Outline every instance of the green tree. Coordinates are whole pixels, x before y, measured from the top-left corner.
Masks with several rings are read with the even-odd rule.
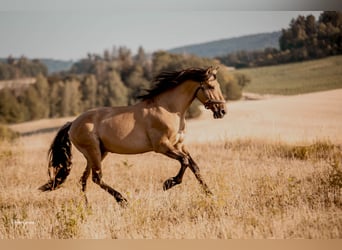
[[[247,77],[240,73],[235,75],[223,69],[218,72],[217,77],[217,78],[221,85],[221,89],[225,99],[230,100],[237,100],[241,98],[242,94],[242,91],[243,87],[249,82],[245,80],[250,78]]]
[[[84,110],[89,110],[87,109],[95,108],[96,106],[97,93],[98,83],[94,75],[90,74],[92,75],[87,75],[83,80],[81,86],[82,86],[81,91],[82,89],[82,105]]]
[[[70,80],[67,80],[64,84],[62,95],[63,96],[61,106],[61,115],[64,116],[68,116],[72,115],[73,116],[79,114],[81,111],[81,101],[82,95],[79,89],[80,87],[80,82],[74,79]]]
[[[25,92],[24,97],[23,96],[24,103],[28,110],[26,120],[33,120],[42,118],[46,117],[44,116],[45,114],[46,108],[42,101],[36,88],[32,85],[31,84]]]
[[[18,101],[16,97],[10,89],[6,87],[7,88],[3,88],[0,92],[0,122],[5,123],[12,123],[21,122],[25,120],[26,107],[20,104]]]
[[[50,100],[49,104],[50,108],[49,107],[50,113],[50,115],[49,116],[53,118],[60,117],[62,116],[62,112],[61,110],[63,94],[64,89],[64,85],[62,81],[55,81],[57,82],[53,82],[50,86]]]
[[[45,118],[49,116],[50,110],[49,102],[50,102],[49,98],[50,88],[49,84],[46,78],[41,74],[39,74],[36,79],[36,83],[34,84],[34,88],[36,89],[41,107],[41,118]]]
[[[143,68],[140,64],[136,64],[132,69],[125,82],[126,87],[127,85],[128,91],[128,100],[129,104],[135,103],[134,102],[135,97],[139,94],[139,93],[141,89],[145,89],[149,88],[150,84],[150,83],[146,78],[144,73],[145,73]]]
[[[98,84],[97,93],[97,106],[108,106],[127,105],[128,101],[128,90],[127,88],[122,81],[120,75],[117,71],[111,71],[107,72],[106,76],[103,82],[99,82]]]

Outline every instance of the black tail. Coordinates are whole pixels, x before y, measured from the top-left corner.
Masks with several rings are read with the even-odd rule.
[[[70,141],[68,132],[70,128],[72,123],[68,122],[59,130],[48,152],[49,162],[48,169],[49,167],[49,172],[50,180],[45,184],[38,189],[44,191],[51,191],[58,188],[66,179],[70,172],[72,161],[71,163],[72,156],[71,151],[72,145]],[[51,176],[50,168],[53,168],[54,172],[54,176]]]

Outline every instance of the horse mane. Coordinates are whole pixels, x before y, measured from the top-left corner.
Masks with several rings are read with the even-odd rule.
[[[157,75],[152,82],[155,85],[150,89],[144,90],[148,93],[137,96],[138,99],[144,100],[148,100],[162,93],[179,85],[183,82],[189,80],[200,82],[208,81],[212,74],[212,70],[207,70],[213,68],[211,67],[206,69],[200,68],[188,68],[183,70],[177,71],[164,71]]]

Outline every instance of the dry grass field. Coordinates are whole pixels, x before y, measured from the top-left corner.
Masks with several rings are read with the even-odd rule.
[[[14,143],[0,142],[0,239],[75,239],[90,238],[139,239],[143,238],[162,239],[286,239],[290,238],[321,239],[342,238],[342,157],[341,152],[342,132],[342,90],[337,90],[299,96],[272,98],[256,101],[245,101],[230,103],[227,117],[220,121],[211,119],[210,114],[206,113],[200,118],[189,122],[187,139],[190,151],[201,168],[204,177],[214,194],[213,198],[205,196],[192,173],[187,170],[182,184],[164,192],[162,186],[164,181],[178,172],[179,163],[154,153],[139,155],[109,155],[104,161],[104,180],[125,195],[130,202],[127,208],[119,207],[112,197],[90,181],[87,193],[89,206],[85,205],[78,181],[85,167],[85,160],[77,150],[73,150],[73,169],[63,187],[50,193],[42,193],[36,189],[47,181],[47,150],[56,132],[49,129],[62,125],[67,119],[39,121],[11,126],[16,130],[26,134]],[[43,132],[31,134],[32,130]]]

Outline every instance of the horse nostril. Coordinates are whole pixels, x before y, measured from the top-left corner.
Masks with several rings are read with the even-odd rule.
[[[221,111],[221,115],[225,115],[226,113],[226,112],[223,108]]]

